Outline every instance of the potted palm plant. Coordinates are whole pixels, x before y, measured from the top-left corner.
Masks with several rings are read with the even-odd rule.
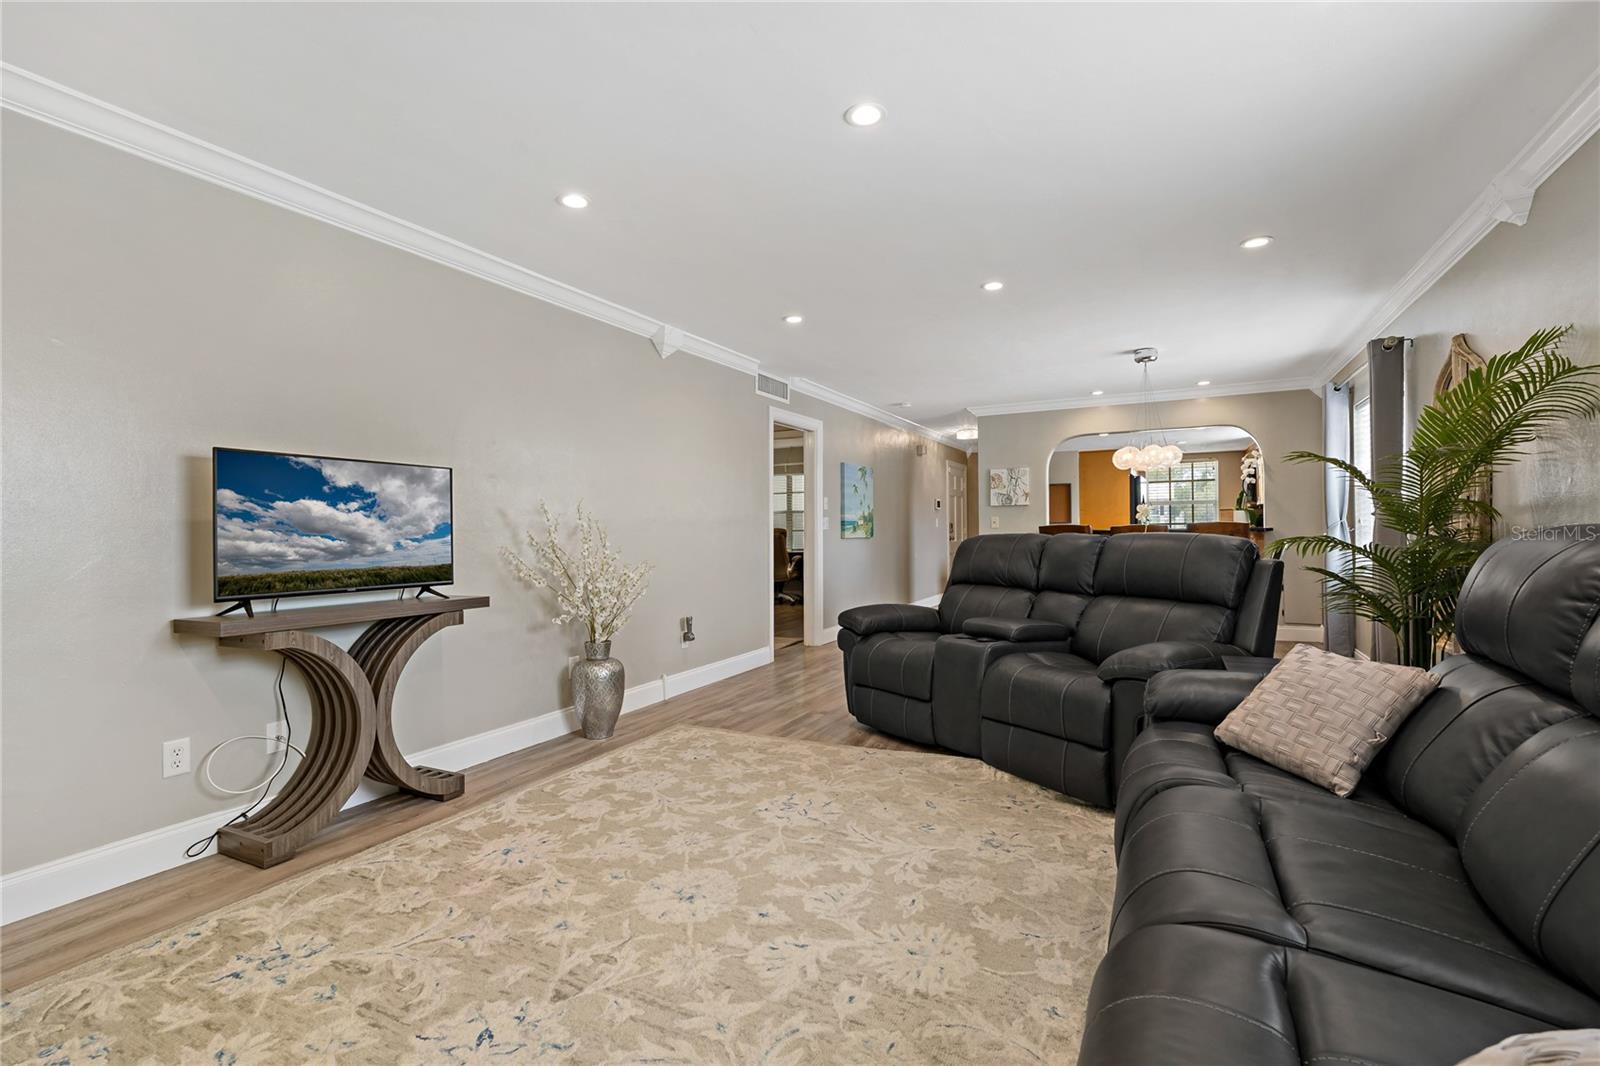
[[[1600,386],[1592,379],[1600,368],[1575,364],[1561,349],[1571,326],[1537,331],[1518,349],[1490,358],[1420,412],[1412,443],[1404,453],[1381,463],[1371,476],[1346,461],[1309,451],[1290,452],[1285,461],[1321,463],[1339,470],[1367,490],[1378,522],[1404,538],[1400,544],[1359,544],[1327,535],[1286,537],[1271,544],[1273,555],[1326,556],[1342,562],[1306,568],[1321,577],[1329,609],[1369,619],[1394,634],[1400,663],[1426,669],[1434,665],[1453,632],[1456,601],[1468,570],[1491,541],[1497,510],[1472,490],[1496,469],[1511,463],[1544,431],[1568,419],[1593,417],[1600,412]]]
[[[576,548],[563,543],[559,522],[542,500],[539,507],[546,527],[542,537],[529,530],[525,536],[533,557],[530,563],[507,547],[501,550],[516,577],[553,595],[557,608],[551,623],[560,626],[577,621],[585,630],[584,658],[572,665],[573,701],[584,737],[605,740],[613,735],[625,693],[625,666],[610,655],[612,639],[630,617],[633,607],[646,590],[653,564],[624,565],[599,520],[579,503],[576,518]]]

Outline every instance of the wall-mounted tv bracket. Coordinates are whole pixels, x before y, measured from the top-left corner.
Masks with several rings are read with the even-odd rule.
[[[306,679],[311,705],[311,736],[302,759],[277,798],[245,821],[227,825],[218,832],[218,851],[264,869],[293,857],[297,848],[334,820],[364,775],[419,796],[448,801],[464,793],[465,777],[461,773],[410,765],[396,743],[392,723],[393,699],[400,672],[418,647],[433,634],[463,621],[463,611],[491,605],[489,597],[459,597],[438,603],[411,598],[398,601],[366,601],[228,618],[217,616],[173,620],[174,633],[212,636],[221,646],[277,652],[296,665]],[[347,651],[308,630],[363,622],[370,623]]]

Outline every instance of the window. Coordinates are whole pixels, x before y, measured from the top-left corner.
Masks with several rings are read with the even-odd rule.
[[[1351,463],[1369,477],[1372,475],[1372,441],[1370,407],[1370,400],[1364,397],[1354,403],[1352,411],[1352,436]],[[1360,485],[1352,481],[1351,491],[1354,544],[1367,545],[1372,544],[1374,533],[1374,508],[1370,494]]]
[[[773,517],[773,529],[787,529],[788,535],[787,543],[789,551],[805,551],[805,490],[803,464],[781,464],[774,467],[772,479]]]
[[[1191,523],[1217,521],[1219,517],[1218,482],[1218,462],[1214,459],[1199,459],[1180,463],[1170,468],[1152,469],[1142,479],[1143,499],[1150,507],[1148,522],[1152,524],[1186,525]]]

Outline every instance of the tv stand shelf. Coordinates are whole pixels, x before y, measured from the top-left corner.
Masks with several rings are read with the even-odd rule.
[[[490,606],[489,596],[357,602],[246,615],[174,619],[174,633],[209,636],[223,646],[277,652],[295,664],[305,677],[311,700],[311,736],[301,761],[278,796],[247,820],[222,828],[217,841],[221,853],[264,868],[284,861],[335,818],[364,775],[411,793],[443,801],[462,795],[466,779],[460,773],[410,765],[392,735],[392,703],[399,675],[412,654],[434,633],[462,622],[466,610]],[[308,630],[361,623],[369,623],[348,651]]]

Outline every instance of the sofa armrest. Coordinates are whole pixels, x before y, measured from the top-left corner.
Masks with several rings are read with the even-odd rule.
[[[1058,623],[1032,619],[1014,619],[994,617],[968,619],[963,626],[963,633],[969,636],[982,639],[1013,642],[1066,641],[1071,635],[1067,627]]]
[[[840,613],[838,623],[843,630],[848,630],[860,637],[882,632],[901,632],[916,631],[939,632],[941,628],[939,613],[933,608],[906,604],[878,604],[851,608]]]
[[[1113,654],[1100,664],[1097,674],[1102,681],[1133,680],[1147,680],[1164,671],[1180,669],[1225,669],[1225,657],[1243,656],[1243,652],[1233,645],[1213,642],[1189,641],[1164,641],[1135,646]]]
[[[1201,669],[1179,669],[1165,672],[1151,679],[1145,688],[1144,711],[1146,721],[1187,721],[1210,725],[1219,724],[1266,675],[1252,671]]]

